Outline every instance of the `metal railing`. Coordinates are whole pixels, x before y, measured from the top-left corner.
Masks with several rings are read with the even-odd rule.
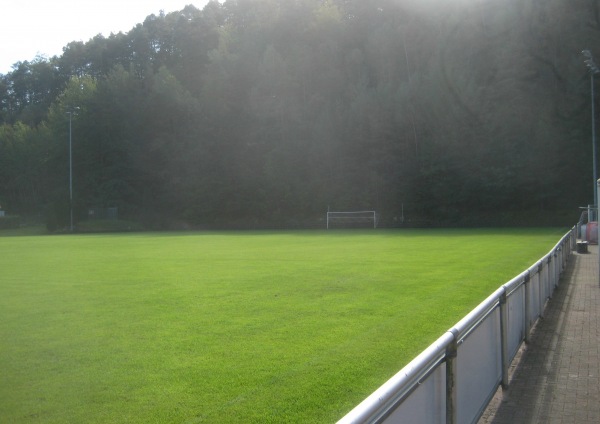
[[[499,288],[467,315],[383,385],[340,420],[337,424],[364,423],[434,423],[445,424],[474,423],[478,421],[500,385],[505,389],[508,385],[508,370],[522,343],[527,341],[534,324],[542,316],[546,302],[552,295],[559,282],[559,278],[577,241],[577,228],[573,227],[547,254],[532,266]]]

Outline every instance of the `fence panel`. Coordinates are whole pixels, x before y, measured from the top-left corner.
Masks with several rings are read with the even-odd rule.
[[[456,379],[457,389],[457,418],[459,423],[470,423],[476,420],[482,412],[481,405],[487,405],[497,389],[502,377],[500,331],[500,309],[496,306],[466,337],[459,341],[457,356],[457,375]]]
[[[549,266],[549,259],[547,256],[542,262],[542,268],[540,273],[541,275],[541,296],[540,301],[541,305],[540,307],[542,312],[541,316],[543,316],[544,307],[546,302],[550,296],[550,289]]]
[[[529,308],[530,313],[528,317],[527,328],[529,332],[530,330],[538,318],[541,314],[541,305],[540,300],[541,296],[540,291],[540,275],[538,263],[529,269],[529,275],[530,281],[528,285],[529,294],[528,298],[530,307]]]
[[[431,373],[425,380],[421,381],[418,386],[405,401],[399,404],[396,408],[389,411],[379,422],[398,423],[397,422],[431,424],[444,424],[446,421],[446,365],[442,361]]]
[[[507,302],[508,318],[508,345],[509,363],[513,360],[516,355],[525,336],[525,329],[523,324],[526,320],[525,315],[525,296],[526,286],[523,283],[508,296]]]

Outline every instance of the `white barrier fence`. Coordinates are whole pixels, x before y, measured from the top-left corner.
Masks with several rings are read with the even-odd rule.
[[[499,386],[507,387],[509,365],[514,359],[523,341],[527,341],[532,328],[538,318],[542,317],[546,302],[552,295],[571,253],[576,248],[577,230],[575,226],[538,262],[502,286],[383,385],[340,420],[337,424],[380,423],[427,423],[444,424],[477,423]]]

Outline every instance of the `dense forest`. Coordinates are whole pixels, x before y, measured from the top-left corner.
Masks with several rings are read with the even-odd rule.
[[[600,1],[594,0],[228,0],[210,2],[201,10],[191,5],[175,13],[151,15],[129,31],[66,44],[60,57],[40,57],[15,63],[9,73],[0,76],[0,206],[10,214],[44,219],[53,230],[69,225],[69,130],[72,135],[73,206],[77,222],[86,218],[89,207],[117,207],[121,218],[143,223],[148,228],[219,228],[322,227],[326,210],[378,210],[382,225],[468,225],[573,224],[579,207],[593,202],[590,73],[580,52],[587,48],[600,60]]]

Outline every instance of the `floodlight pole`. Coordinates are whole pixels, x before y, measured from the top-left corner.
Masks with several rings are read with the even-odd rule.
[[[581,51],[585,58],[584,62],[588,67],[590,71],[591,106],[592,120],[592,133],[593,155],[593,170],[594,192],[594,208],[598,207],[598,193],[596,187],[598,178],[597,177],[597,153],[595,129],[595,104],[594,81],[595,74],[600,73],[600,70],[596,64],[592,55],[588,49]]]
[[[75,109],[80,109],[77,107],[66,112],[69,116],[69,189],[70,211],[70,231],[72,232],[74,231],[73,216],[73,186],[72,181],[73,183],[72,160],[72,117]]]

